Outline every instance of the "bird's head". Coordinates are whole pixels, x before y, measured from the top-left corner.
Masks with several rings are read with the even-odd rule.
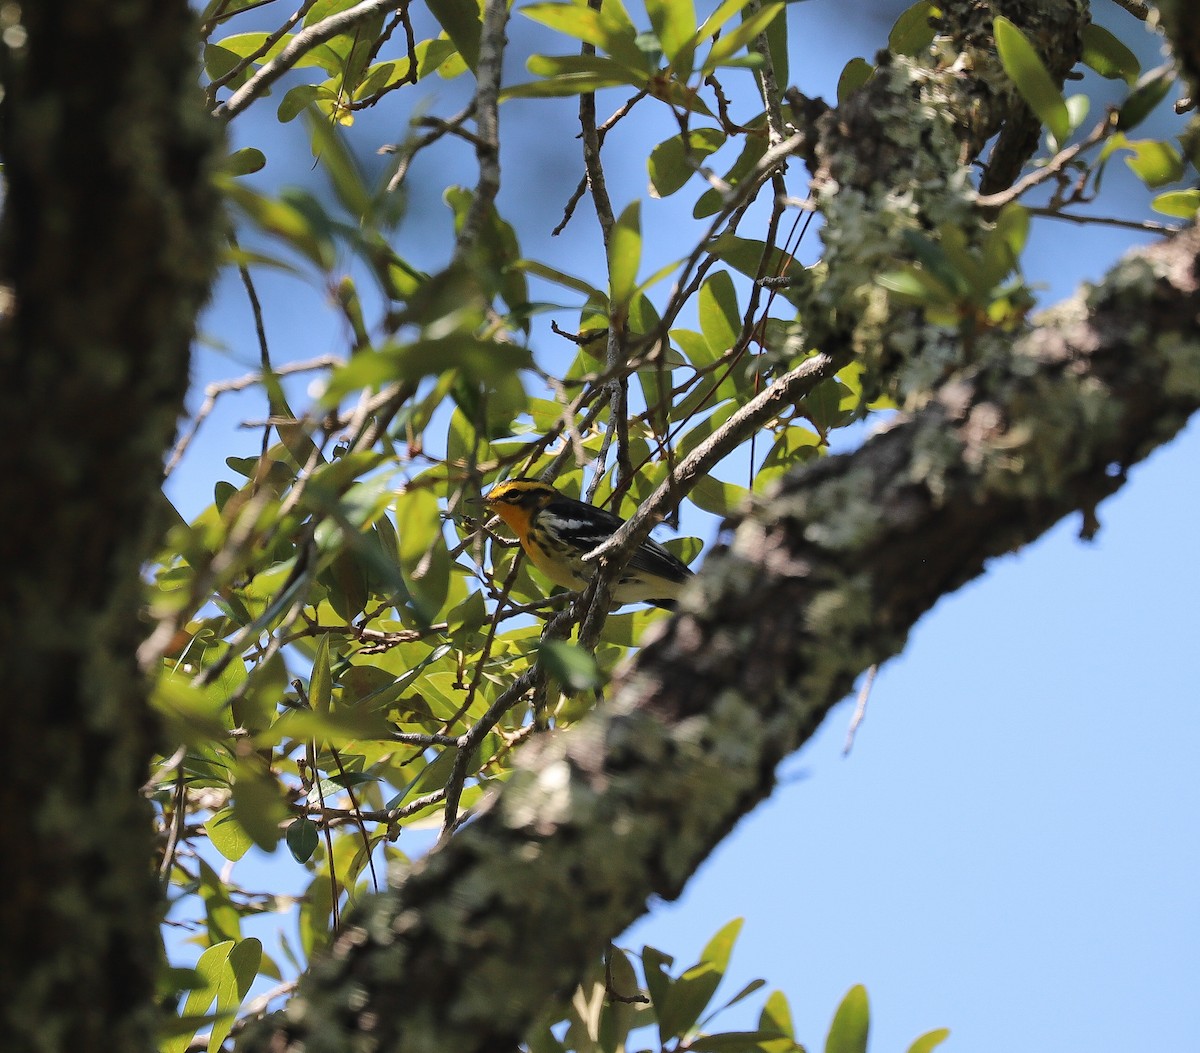
[[[509,480],[497,484],[483,497],[483,501],[492,512],[502,516],[504,508],[515,508],[531,512],[542,508],[559,496],[558,491],[548,484],[533,480]]]

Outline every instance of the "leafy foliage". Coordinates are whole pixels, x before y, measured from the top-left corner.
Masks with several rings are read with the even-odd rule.
[[[818,357],[795,310],[795,291],[823,281],[822,265],[797,262],[804,221],[788,224],[781,142],[808,120],[799,97],[784,94],[788,22],[804,16],[800,5],[724,0],[701,18],[690,0],[649,0],[641,10],[583,1],[516,5],[511,36],[536,25],[563,53],[529,55],[527,82],[499,82],[495,3],[441,0],[353,17],[351,0],[316,0],[295,23],[266,24],[258,4],[212,2],[202,16],[205,90],[218,117],[240,121],[284,71],[289,77],[274,114],[282,124],[303,116],[326,196],[256,178],[275,161],[263,141],[233,152],[216,177],[229,205],[228,267],[248,288],[273,271],[322,291],[346,338],[339,355],[277,361],[260,331],[258,371],[215,386],[170,459],[173,471],[218,398],[253,390],[267,410],[258,456],[230,459],[207,507],[177,518],[149,575],[147,607],[154,628],[144,649],[159,665],[155,701],[169,734],[152,788],[163,836],[162,875],[174,892],[172,921],[202,950],[193,974],[173,972],[183,1019],[162,1048],[183,1049],[199,1027],[211,1026],[210,1050],[221,1047],[256,980],[277,995],[330,939],[346,909],[439,836],[449,836],[508,775],[520,745],[550,729],[568,729],[597,705],[614,670],[659,612],[612,613],[593,637],[567,642],[589,601],[552,592],[503,534],[481,521],[474,500],[501,477],[541,477],[627,517],[664,487],[668,512],[725,516],[794,467],[825,455],[836,433],[893,404],[857,363],[841,364],[764,417],[753,415],[758,396]],[[1154,191],[1180,183],[1194,156],[1181,141],[1128,138],[1172,87],[1170,66],[1142,77],[1133,53],[1108,31],[1089,30],[1083,61],[1128,90],[1117,116],[1081,138],[1087,98],[1067,99],[1020,28],[998,17],[994,37],[1005,72],[1050,134],[1022,192],[1001,203],[979,237],[951,225],[905,236],[906,255],[871,280],[891,298],[959,340],[1020,328],[1034,302],[1019,269],[1032,217],[1089,202],[1115,152]],[[530,1050],[620,1049],[635,1029],[655,1025],[663,1049],[798,1050],[783,994],[769,995],[753,1032],[707,1030],[738,928],[720,931],[695,965],[674,976],[668,956],[646,947],[639,966],[622,950],[529,1036]],[[531,258],[497,204],[496,105],[582,95],[580,196],[589,186],[602,236],[592,261]],[[398,251],[408,173],[421,155],[459,136],[474,144],[481,172],[476,187],[442,187],[454,224],[438,265]],[[639,118],[664,118],[672,133],[646,150],[647,196],[609,200],[601,144]],[[382,176],[368,175],[351,134],[358,113],[403,99],[413,127]],[[254,850],[293,859],[298,884],[288,895],[239,887],[226,867]],[[935,40],[937,7],[922,1],[900,16],[888,42],[894,55],[925,54]],[[838,1010],[825,1049],[849,1053],[866,1049],[867,995],[856,987]],[[671,197],[692,220],[667,263],[646,229],[652,210]],[[476,80],[472,105],[458,116],[429,118],[430,81]],[[243,929],[260,914],[290,913],[278,960]],[[845,68],[836,93],[844,103],[880,73],[859,58]],[[1193,216],[1197,191],[1174,188],[1153,199],[1166,216]],[[316,376],[310,407],[296,413],[297,380]],[[696,454],[711,458],[707,470],[684,479],[678,464]],[[608,121],[597,121],[595,93],[621,100]],[[703,545],[687,537],[670,545],[695,562]],[[579,195],[563,200],[563,225],[574,222]],[[931,1050],[945,1035],[934,1031],[911,1048]],[[1050,201],[1032,205],[1030,191],[1049,186]],[[723,1005],[726,1009],[759,989],[756,981]]]

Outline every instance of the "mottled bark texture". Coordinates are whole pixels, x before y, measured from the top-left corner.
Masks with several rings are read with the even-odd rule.
[[[983,228],[963,166],[1004,113],[988,116],[999,68],[985,47],[987,4],[946,2],[946,33],[930,56],[896,60],[861,93],[821,119],[814,180],[827,225],[829,279],[803,292],[803,325],[825,351],[841,353],[850,345],[883,375],[909,405],[909,414],[854,455],[827,459],[795,474],[741,519],[727,544],[711,554],[678,614],[638,655],[603,708],[582,726],[524,751],[515,777],[472,823],[357,914],[282,1017],[248,1038],[246,1048],[300,1051],[508,1052],[550,995],[564,991],[654,896],[674,897],[712,847],[771,789],[776,763],[805,740],[863,669],[900,651],[914,622],[942,596],[981,572],[987,559],[1025,544],[1074,511],[1085,512],[1121,484],[1125,469],[1174,434],[1200,403],[1200,299],[1196,273],[1200,237],[1195,228],[1120,262],[1100,285],[1062,305],[1020,334],[982,334],[968,356],[912,312],[898,313],[872,280],[882,264],[905,258],[903,231],[954,223],[969,233]],[[1079,28],[1080,4],[996,4],[1038,40],[1044,17]]]
[[[140,570],[154,538],[163,451],[173,434],[187,380],[189,339],[214,266],[216,200],[206,167],[214,136],[199,109],[191,17],[184,0],[40,0],[4,6],[2,148],[6,194],[0,231],[0,278],[5,301],[0,330],[0,416],[7,430],[0,465],[4,528],[0,535],[0,679],[8,696],[0,745],[0,852],[5,878],[0,904],[0,1030],[6,1050],[135,1050],[152,1049],[160,893],[152,876],[150,813],[139,793],[155,741],[133,652],[145,629],[139,624]]]

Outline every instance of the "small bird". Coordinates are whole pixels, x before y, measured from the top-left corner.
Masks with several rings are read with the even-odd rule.
[[[512,529],[532,563],[555,584],[577,591],[587,587],[599,564],[583,562],[583,557],[613,535],[625,521],[604,509],[567,497],[546,483],[529,480],[512,480],[499,483],[482,499],[486,506]],[[693,571],[658,542],[647,538],[632,554],[617,578],[609,585],[614,605],[644,602],[670,611]]]

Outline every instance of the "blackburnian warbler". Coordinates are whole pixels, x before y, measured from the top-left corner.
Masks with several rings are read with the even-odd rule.
[[[625,521],[606,510],[565,496],[546,483],[528,480],[513,480],[499,483],[482,499],[487,507],[511,528],[529,559],[551,582],[574,591],[588,586],[599,564],[583,562],[582,557],[606,541]],[[665,609],[673,609],[678,595],[693,572],[658,542],[648,538],[635,550],[609,589],[615,606],[642,601]]]

